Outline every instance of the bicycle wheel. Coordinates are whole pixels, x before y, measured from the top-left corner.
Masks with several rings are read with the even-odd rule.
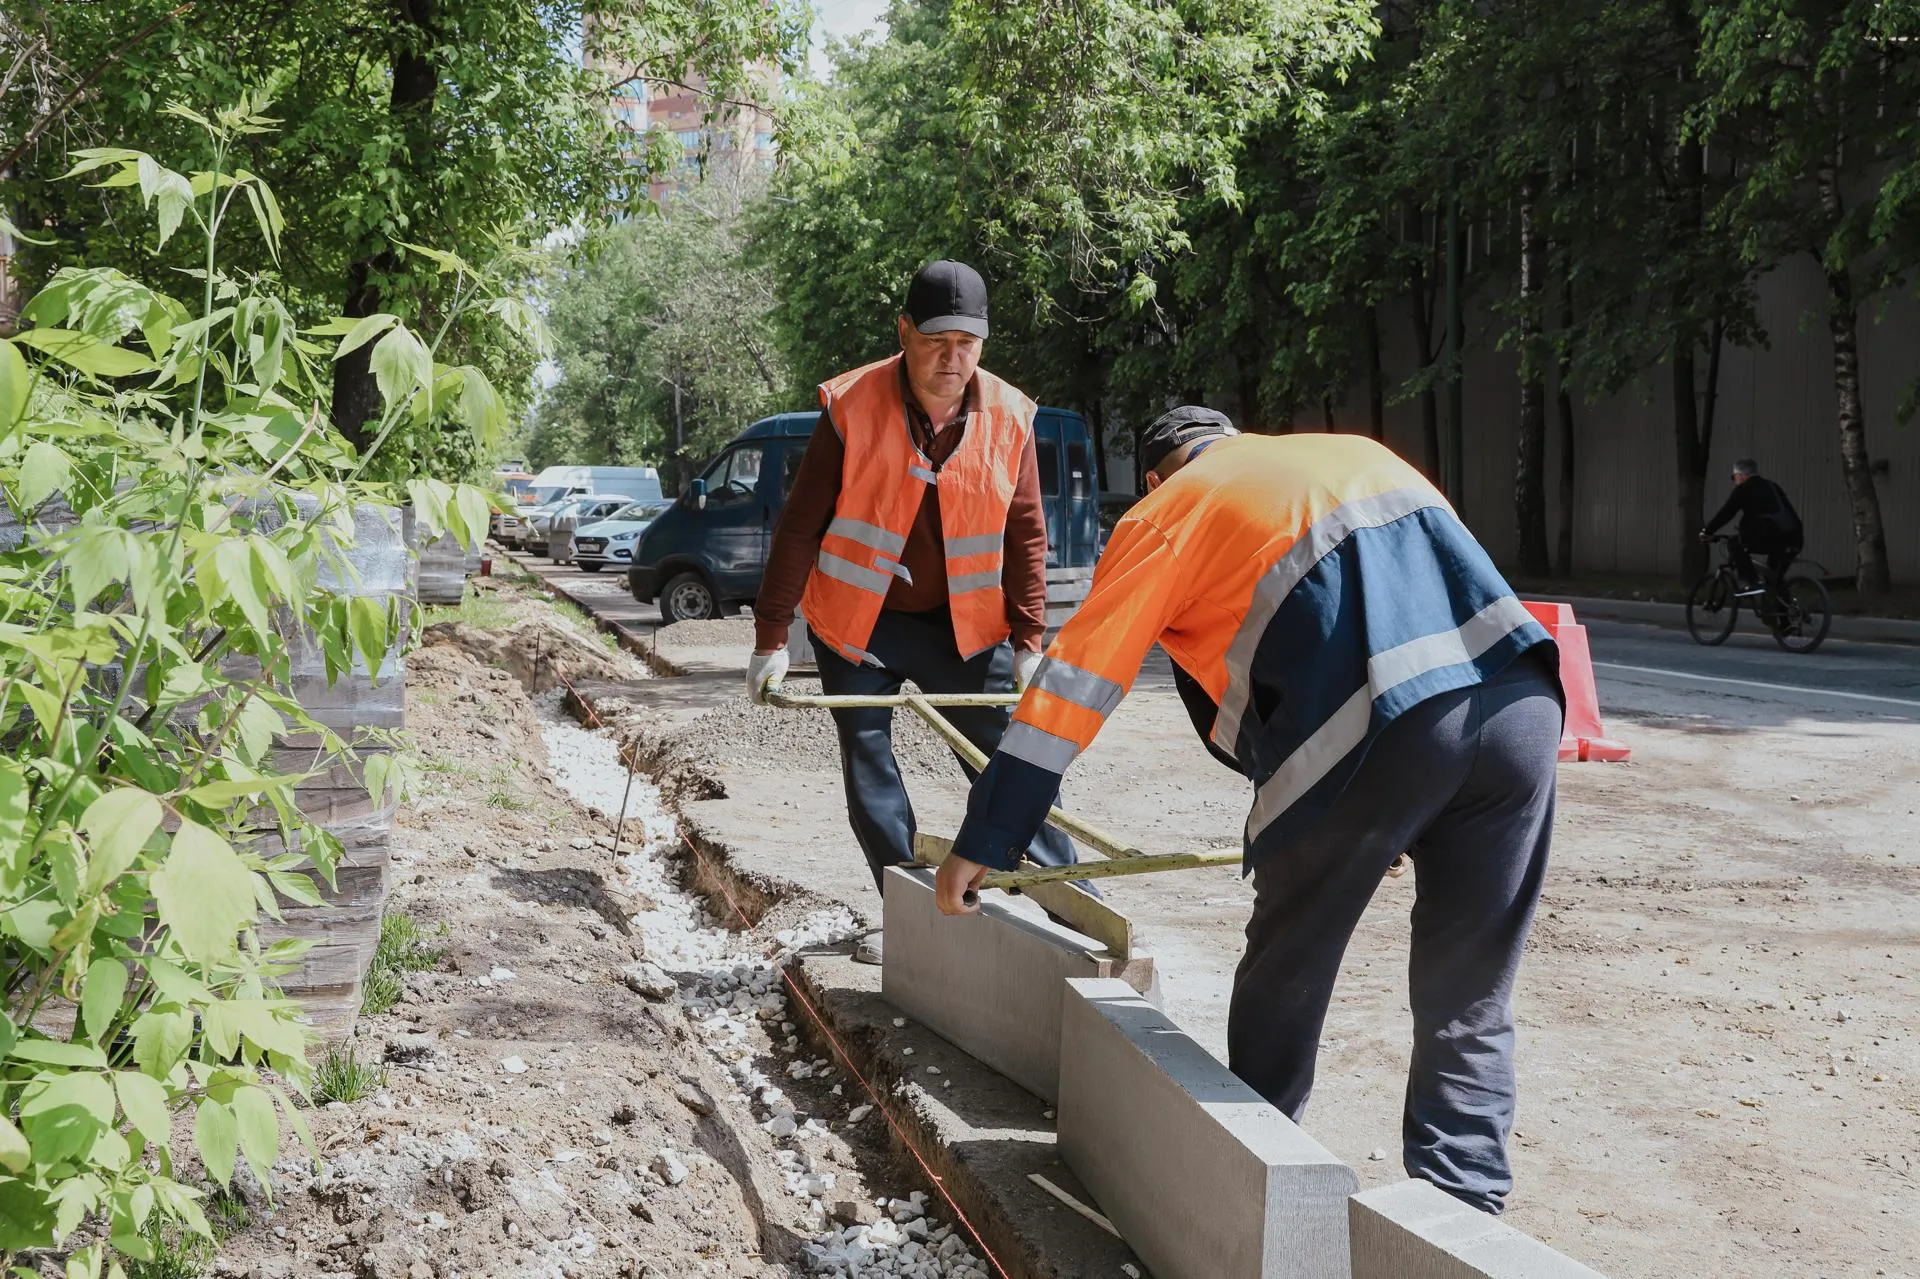
[[[1686,609],[1687,628],[1693,639],[1703,646],[1717,646],[1726,640],[1734,628],[1737,618],[1738,604],[1732,579],[1726,572],[1714,572],[1700,579],[1691,592]]]
[[[1810,653],[1822,643],[1828,632],[1831,621],[1830,598],[1824,585],[1815,579],[1803,575],[1786,578],[1782,590],[1786,605],[1784,615],[1773,627],[1774,639],[1784,650],[1796,653]]]

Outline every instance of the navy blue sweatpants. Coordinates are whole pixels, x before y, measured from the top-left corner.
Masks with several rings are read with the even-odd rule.
[[[1298,1122],[1312,1089],[1318,1043],[1343,953],[1386,869],[1401,852],[1410,852],[1416,878],[1409,973],[1414,1045],[1402,1121],[1405,1170],[1488,1212],[1499,1213],[1513,1182],[1505,1148],[1515,1111],[1511,995],[1547,863],[1555,799],[1555,768],[1563,715],[1558,684],[1540,659],[1528,655],[1482,686],[1437,696],[1400,715],[1377,739],[1349,785],[1320,823],[1281,847],[1263,851],[1254,871],[1256,900],[1232,996],[1228,1037],[1232,1072]]]
[[[908,679],[928,693],[1007,692],[1014,688],[1012,648],[1004,642],[966,661],[958,653],[949,612],[945,608],[919,613],[883,610],[865,648],[883,664],[877,667],[853,664],[812,636],[824,693],[835,695],[894,695]],[[834,709],[850,823],[879,888],[885,867],[911,862],[916,819],[892,749],[892,708]],[[1010,707],[942,707],[942,716],[986,755],[992,756],[1011,721]],[[1044,865],[1069,865],[1076,860],[1066,835],[1044,826],[1031,845],[1026,857]],[[977,772],[962,759],[960,764],[971,782]]]

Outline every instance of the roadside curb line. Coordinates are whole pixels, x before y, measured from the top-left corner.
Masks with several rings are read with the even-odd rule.
[[[596,629],[612,636],[622,649],[639,658],[657,675],[665,677],[684,676],[695,672],[659,654],[654,647],[632,630],[604,617],[586,597],[574,594],[531,567],[519,553],[508,549],[495,542],[490,542],[500,555],[515,565],[527,578],[551,596],[574,605],[587,615]]]
[[[1651,624],[1671,629],[1685,630],[1685,606],[1661,601],[1623,600],[1613,598],[1534,594],[1527,597],[1544,602],[1566,604],[1575,609],[1576,619],[1595,618]],[[1835,613],[1832,620],[1828,638],[1858,642],[1920,645],[1920,621],[1901,619],[1865,617]],[[1767,634],[1764,630],[1743,627],[1739,633]]]

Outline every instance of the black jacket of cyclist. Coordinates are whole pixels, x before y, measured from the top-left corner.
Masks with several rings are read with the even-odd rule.
[[[1752,554],[1764,556],[1775,582],[1780,581],[1805,544],[1802,522],[1781,485],[1760,475],[1755,460],[1742,458],[1734,463],[1732,474],[1733,489],[1723,505],[1700,532],[1703,540],[1739,515],[1738,541],[1741,548]]]

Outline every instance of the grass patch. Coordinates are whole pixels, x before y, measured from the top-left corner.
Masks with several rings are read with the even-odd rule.
[[[498,810],[518,812],[530,811],[534,806],[531,802],[503,789],[490,791],[485,801],[487,807]]]
[[[480,593],[469,590],[458,605],[437,605],[424,608],[424,621],[426,625],[447,621],[460,621],[481,630],[496,630],[505,629],[514,623],[513,610],[493,593]]]
[[[236,1194],[216,1188],[201,1204],[213,1233],[211,1238],[197,1234],[154,1213],[141,1235],[154,1254],[148,1259],[128,1258],[126,1264],[127,1279],[200,1279],[210,1273],[220,1244],[246,1227],[250,1219],[245,1203]]]
[[[470,775],[472,771],[468,766],[458,761],[438,758],[429,758],[422,763],[422,770],[427,773],[461,776]]]
[[[382,1014],[398,1003],[403,993],[402,973],[431,970],[444,956],[445,950],[427,945],[427,936],[413,919],[403,911],[393,911],[382,918],[380,936],[367,976],[363,983],[362,1014],[371,1016]],[[438,935],[447,935],[444,923]]]
[[[571,601],[555,597],[550,601],[553,608],[561,617],[598,642],[610,652],[617,655],[621,652],[619,644],[612,633],[599,627],[589,613]]]
[[[319,1066],[315,1068],[311,1095],[315,1105],[320,1106],[336,1101],[345,1103],[359,1100],[386,1085],[385,1068],[375,1063],[361,1061],[353,1047],[328,1049]]]

